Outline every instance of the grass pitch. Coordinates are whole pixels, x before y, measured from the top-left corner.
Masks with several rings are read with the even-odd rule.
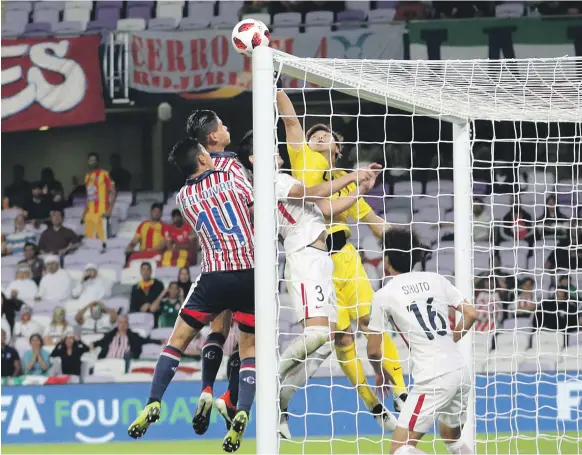
[[[220,440],[198,440],[194,438],[188,441],[152,441],[118,442],[99,445],[77,444],[15,445],[2,445],[2,454],[170,454],[218,454],[223,453]],[[582,433],[570,432],[569,433],[537,436],[531,433],[521,435],[501,434],[496,435],[497,442],[486,441],[486,435],[478,435],[477,454],[580,454],[582,450]],[[362,437],[357,441],[353,439],[335,439],[331,441],[316,440],[312,439],[304,441],[297,440],[281,443],[280,454],[389,454],[390,441],[381,441],[376,437]],[[444,444],[427,436],[417,447],[428,453],[448,454]],[[244,440],[237,454],[255,454],[255,439]],[[489,439],[495,436],[491,434]]]

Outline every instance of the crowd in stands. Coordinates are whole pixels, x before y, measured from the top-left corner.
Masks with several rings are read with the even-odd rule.
[[[223,1],[215,2],[134,0],[130,1],[38,2],[15,0],[3,2],[2,37],[61,35],[100,33],[104,35],[113,30],[126,31],[135,31],[147,28],[154,30],[192,30],[210,27],[229,28],[238,22],[240,18],[253,17],[273,26],[273,31],[299,32],[305,25],[305,30],[316,29],[322,31],[331,27],[342,29],[354,28],[392,21],[439,18],[504,17],[562,15],[576,15],[582,12],[579,2],[536,2],[514,1],[501,2],[451,1],[285,1],[278,2],[258,1]]]

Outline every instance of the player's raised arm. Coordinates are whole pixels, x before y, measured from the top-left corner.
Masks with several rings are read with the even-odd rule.
[[[454,329],[453,335],[453,339],[455,343],[462,339],[463,336],[470,330],[477,319],[477,312],[473,306],[469,301],[465,299],[465,300],[454,309],[462,314],[461,320],[457,324]]]
[[[280,90],[277,93],[276,97],[279,113],[284,123],[286,134],[286,140],[291,149],[296,151],[299,150],[305,141],[305,135],[301,123],[298,118],[294,107],[288,95],[284,91]]]
[[[289,192],[287,198],[291,203],[294,200],[313,202],[319,201],[324,198],[328,198],[350,184],[357,182],[362,182],[373,178],[373,172],[368,169],[360,169],[358,171],[346,174],[329,182],[325,182],[311,187],[307,187],[301,184],[294,185]]]

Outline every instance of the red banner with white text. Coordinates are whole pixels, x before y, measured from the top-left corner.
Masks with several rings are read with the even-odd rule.
[[[2,110],[2,132],[84,124],[105,120],[105,112],[98,49],[101,38],[97,35],[66,38],[31,38],[12,40],[2,40]]]

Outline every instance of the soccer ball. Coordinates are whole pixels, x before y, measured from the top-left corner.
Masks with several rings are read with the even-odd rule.
[[[260,21],[252,19],[244,19],[235,26],[232,33],[232,44],[237,52],[249,56],[251,55],[253,49],[259,46],[268,46],[270,42],[270,33],[266,25]]]

